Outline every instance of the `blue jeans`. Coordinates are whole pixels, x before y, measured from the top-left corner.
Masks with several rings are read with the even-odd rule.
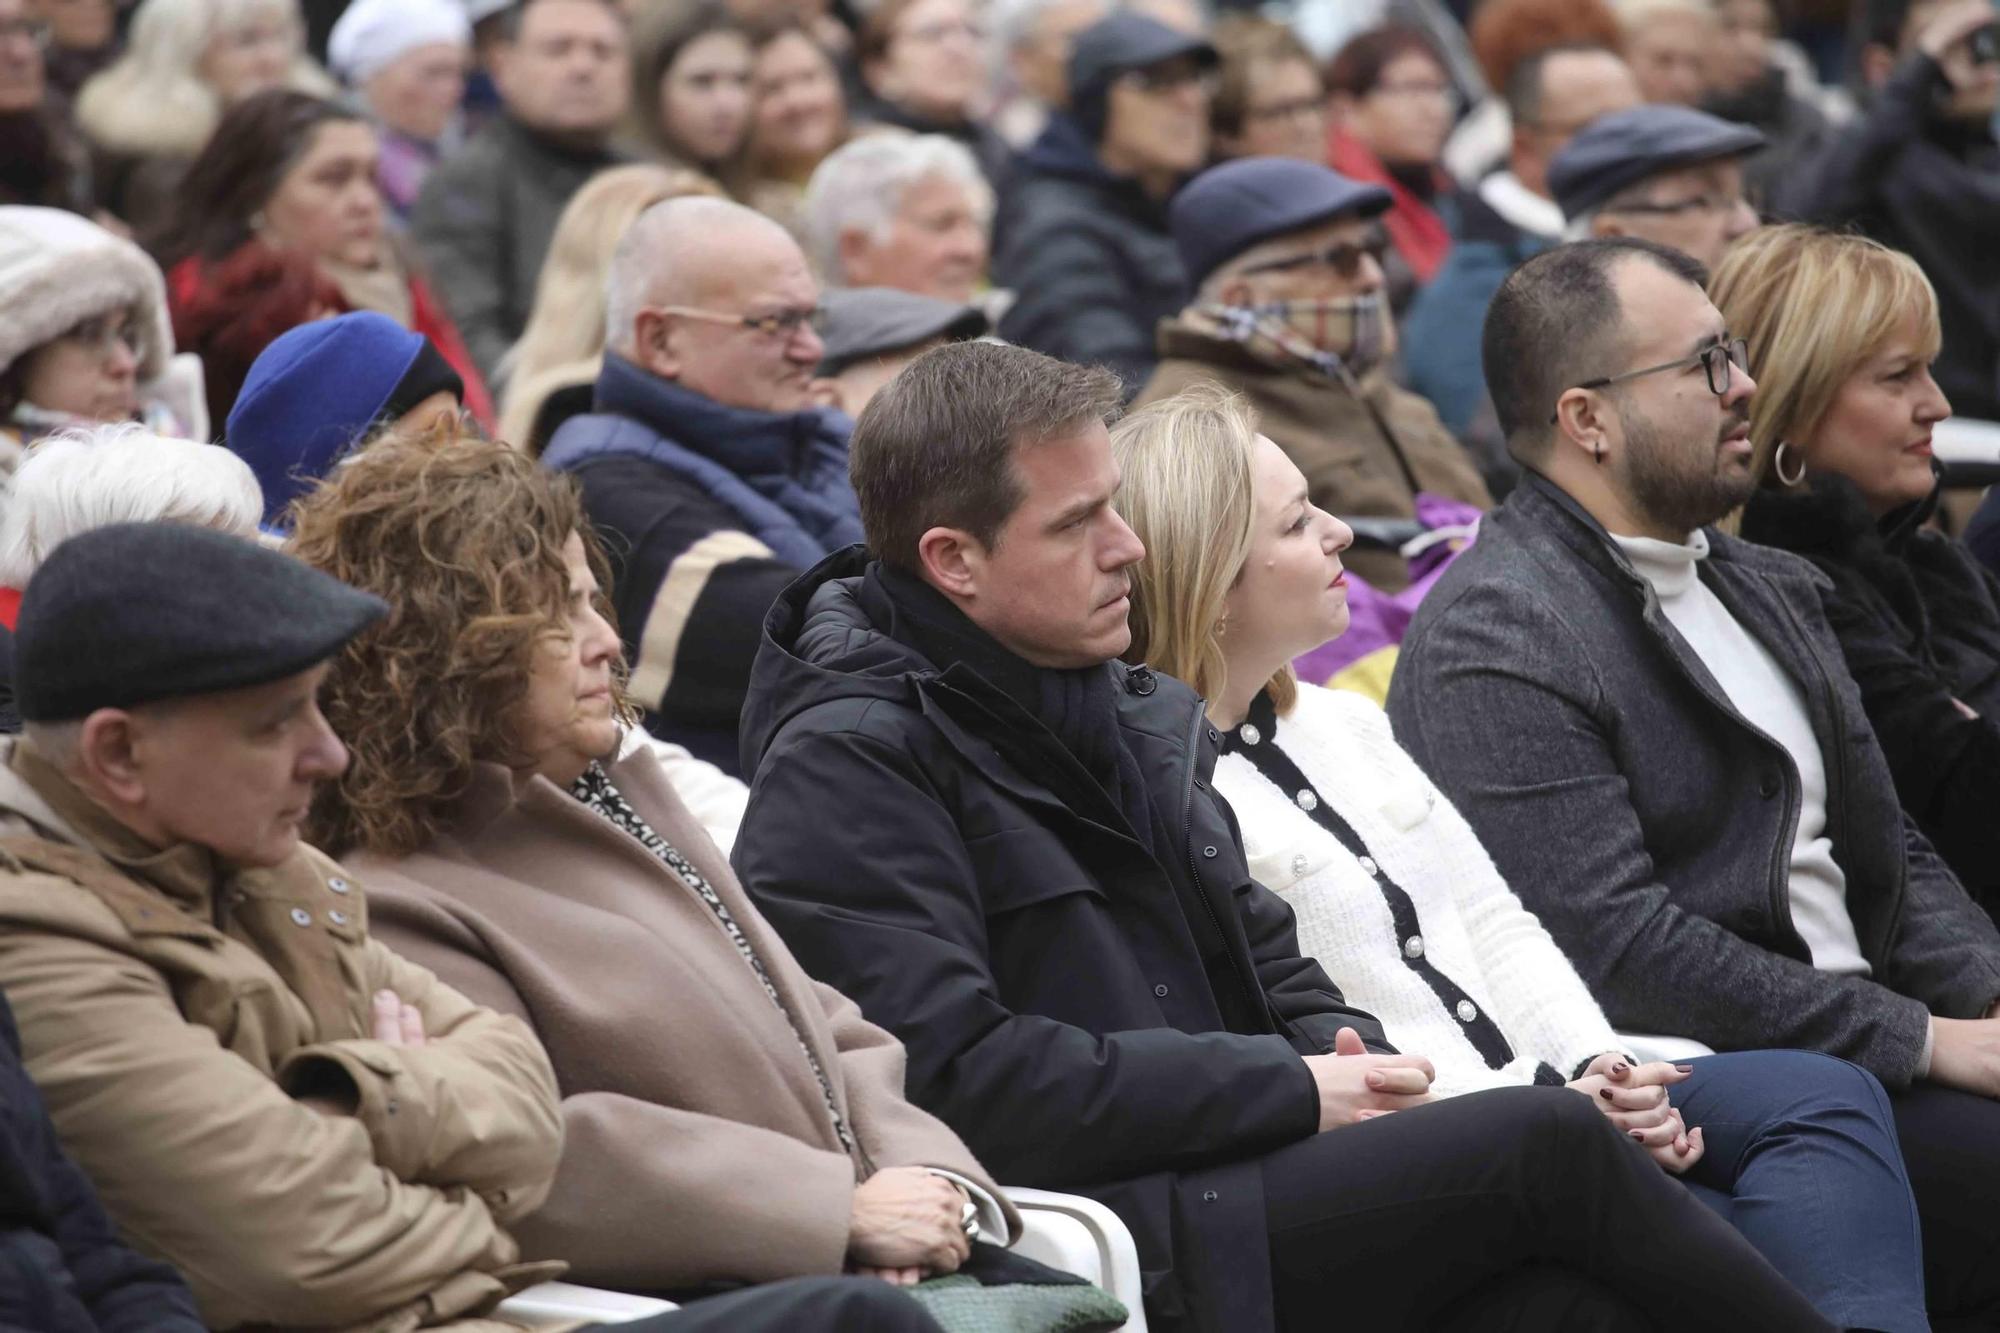
[[[1920,1227],[1888,1097],[1873,1075],[1839,1058],[1798,1051],[1756,1051],[1714,1055],[1693,1060],[1694,1075],[1671,1089],[1671,1100],[1690,1128],[1703,1128],[1705,1158],[1683,1177],[1693,1193],[1728,1221],[1826,1317],[1843,1328],[1927,1331]]]

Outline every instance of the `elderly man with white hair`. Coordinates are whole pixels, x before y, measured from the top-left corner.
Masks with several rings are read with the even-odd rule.
[[[858,504],[848,481],[848,417],[814,405],[812,382],[823,355],[818,285],[799,246],[780,225],[745,207],[714,198],[684,196],[654,205],[631,224],[614,254],[607,280],[606,348],[592,413],[566,421],[542,455],[546,467],[575,474],[592,524],[609,535],[616,612],[632,671],[630,693],[645,706],[650,731],[737,775],[737,723],[765,615],[786,584],[828,554],[861,539]]]
[[[845,287],[890,287],[958,304],[968,302],[985,277],[995,196],[968,149],[943,136],[884,133],[859,137],[824,159],[809,181],[803,208],[806,234],[816,266],[830,285]]]

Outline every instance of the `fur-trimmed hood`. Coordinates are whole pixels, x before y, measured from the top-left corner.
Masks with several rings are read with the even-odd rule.
[[[124,307],[133,311],[133,329],[138,338],[139,380],[148,381],[159,375],[175,351],[162,273],[139,247],[74,214],[56,209],[25,206],[0,206],[0,309],[7,312],[0,324],[0,373],[8,369],[24,354],[59,337],[86,320]]]

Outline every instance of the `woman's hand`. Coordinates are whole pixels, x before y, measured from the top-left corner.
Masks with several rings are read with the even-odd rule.
[[[851,1271],[908,1287],[924,1277],[955,1272],[970,1254],[970,1241],[961,1224],[966,1195],[957,1185],[920,1167],[885,1168],[857,1187],[853,1196],[848,1254]]]
[[[1663,1168],[1676,1175],[1685,1172],[1699,1161],[1705,1149],[1700,1129],[1688,1130],[1679,1112],[1671,1106],[1667,1089],[1691,1076],[1693,1067],[1657,1062],[1635,1065],[1615,1053],[1598,1056],[1587,1068],[1584,1075],[1566,1086],[1588,1097],[1619,1128],[1641,1145]]]

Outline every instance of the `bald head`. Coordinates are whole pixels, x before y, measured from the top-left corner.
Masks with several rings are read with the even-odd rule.
[[[702,195],[666,200],[647,209],[628,227],[615,251],[607,277],[607,347],[629,357],[633,351],[638,313],[645,307],[671,305],[705,307],[739,287],[793,266],[806,272],[805,256],[785,228],[759,212],[727,200]]]

